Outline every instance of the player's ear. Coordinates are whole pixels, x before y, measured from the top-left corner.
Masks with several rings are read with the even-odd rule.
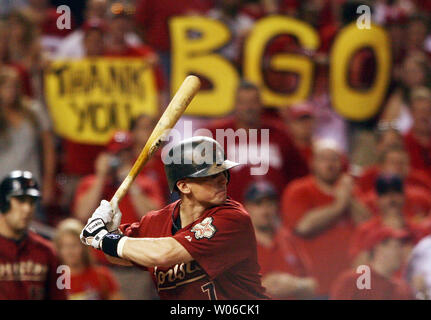
[[[185,179],[177,181],[176,186],[179,191],[184,194],[188,194],[192,192],[191,191],[190,187]]]

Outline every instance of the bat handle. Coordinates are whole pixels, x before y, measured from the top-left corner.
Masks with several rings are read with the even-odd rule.
[[[118,206],[118,204],[121,200],[126,194],[130,186],[133,182],[134,181],[134,177],[133,176],[129,174],[124,180],[113,196],[110,201],[112,207]]]

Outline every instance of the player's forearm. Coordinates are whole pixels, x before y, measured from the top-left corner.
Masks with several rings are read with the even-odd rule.
[[[174,239],[170,237],[166,237],[162,238],[127,238],[124,243],[122,250],[122,258],[146,267],[167,267],[175,264],[184,262],[185,263],[193,260],[189,253]]]
[[[298,223],[295,229],[297,234],[304,237],[311,236],[321,231],[326,229],[334,220],[338,219],[343,212],[343,206],[335,202],[328,206],[311,210],[307,212],[304,216]]]
[[[133,265],[130,261],[123,259],[110,256],[106,254],[105,255],[105,256],[108,261],[109,262],[116,265],[125,266],[133,266]]]

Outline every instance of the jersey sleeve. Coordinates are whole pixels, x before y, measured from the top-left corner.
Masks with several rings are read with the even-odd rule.
[[[212,280],[216,278],[219,274],[246,259],[251,255],[255,242],[253,227],[249,216],[239,212],[219,211],[204,219],[200,223],[196,224],[191,228],[175,234],[174,238],[181,244],[206,272]]]
[[[146,224],[147,226],[149,219],[149,215],[144,215],[139,222],[129,223],[120,225],[119,228],[122,234],[128,237],[138,238],[139,237],[145,237],[146,235],[145,236]]]

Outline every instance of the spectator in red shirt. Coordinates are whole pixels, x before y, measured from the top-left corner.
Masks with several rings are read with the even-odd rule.
[[[379,157],[379,162],[377,165],[368,167],[357,180],[357,191],[361,193],[365,194],[373,190],[377,176],[380,174],[394,174],[398,175],[405,180],[406,185],[412,188],[423,189],[423,192],[428,193],[431,191],[431,179],[424,171],[416,169],[410,165],[409,156],[403,145],[397,143],[383,150]]]
[[[405,145],[410,157],[411,164],[414,168],[424,170],[431,178],[431,100],[431,93],[429,89],[425,88],[418,88],[413,91],[411,98],[411,109],[413,120],[413,125],[409,133],[406,134],[404,138]]]
[[[308,173],[307,163],[286,133],[283,124],[262,118],[263,108],[258,87],[252,83],[243,80],[239,86],[236,93],[233,115],[225,119],[216,121],[208,127],[215,139],[225,148],[227,156],[234,159],[243,165],[231,169],[231,179],[228,189],[231,197],[240,202],[248,186],[253,182],[265,179],[272,183],[280,195],[287,183],[295,178],[303,176]]]
[[[374,187],[376,183],[377,179],[380,175],[397,175],[402,179],[405,186],[403,194],[404,198],[404,202],[403,213],[406,219],[416,222],[422,221],[424,218],[428,217],[431,209],[431,205],[430,180],[427,175],[417,170],[411,170],[409,167],[408,155],[402,146],[394,146],[385,151],[382,156],[382,163],[379,167],[371,168],[357,181],[358,190],[358,194],[360,198],[371,210],[374,214],[378,215],[378,196]]]
[[[368,251],[363,249],[363,239],[376,228],[384,226],[389,227],[393,229],[405,231],[410,237],[408,242],[405,242],[404,248],[404,256],[407,257],[412,247],[412,244],[420,240],[426,233],[425,227],[406,218],[404,213],[406,200],[405,189],[402,179],[396,175],[382,175],[377,178],[375,186],[376,192],[376,198],[372,207],[375,216],[362,224],[356,229],[351,241],[350,254],[353,259],[353,265],[368,264],[370,259],[370,255]]]
[[[107,151],[100,154],[96,160],[95,169],[95,174],[84,177],[80,182],[76,191],[74,202],[74,214],[80,221],[87,221],[89,212],[96,208],[102,199],[111,199],[122,182],[132,167],[134,159],[132,151],[134,141],[128,132],[120,131],[115,133],[107,147]],[[153,210],[163,205],[163,197],[158,182],[144,175],[139,175],[131,187],[129,191],[120,203],[119,207],[123,214],[122,221],[132,222],[138,220],[149,211]]]
[[[317,283],[313,278],[309,277],[310,267],[310,261],[303,251],[298,248],[295,244],[294,239],[290,232],[282,228],[279,228],[277,219],[279,211],[278,198],[276,191],[270,183],[263,181],[252,184],[246,192],[244,204],[252,219],[256,236],[257,244],[258,262],[260,266],[260,271],[262,275],[262,284],[266,288],[269,295],[276,299],[301,299],[310,298],[314,295]]]
[[[312,174],[294,181],[287,186],[282,196],[282,210],[284,226],[298,236],[298,240],[304,247],[306,253],[310,256],[312,264],[312,275],[317,279],[319,288],[318,295],[323,298],[328,296],[330,285],[340,272],[349,267],[348,246],[349,240],[355,227],[355,225],[369,218],[370,214],[353,196],[353,178],[342,173],[342,155],[339,148],[333,140],[316,141],[313,149]]]
[[[57,227],[54,241],[62,264],[67,265],[70,269],[71,274],[70,289],[67,290],[67,296],[69,300],[119,300],[123,298],[116,280],[107,267],[101,266],[96,266],[93,262],[89,249],[82,244],[79,237],[83,226],[78,220],[72,219],[65,219]]]
[[[410,289],[405,282],[393,279],[393,275],[400,267],[403,260],[402,249],[402,245],[407,236],[405,232],[396,230],[386,227],[381,227],[375,229],[362,239],[363,247],[371,251],[371,256],[370,264],[362,275],[353,270],[349,270],[340,275],[333,284],[331,291],[331,299],[338,300],[402,300],[413,299]]]

